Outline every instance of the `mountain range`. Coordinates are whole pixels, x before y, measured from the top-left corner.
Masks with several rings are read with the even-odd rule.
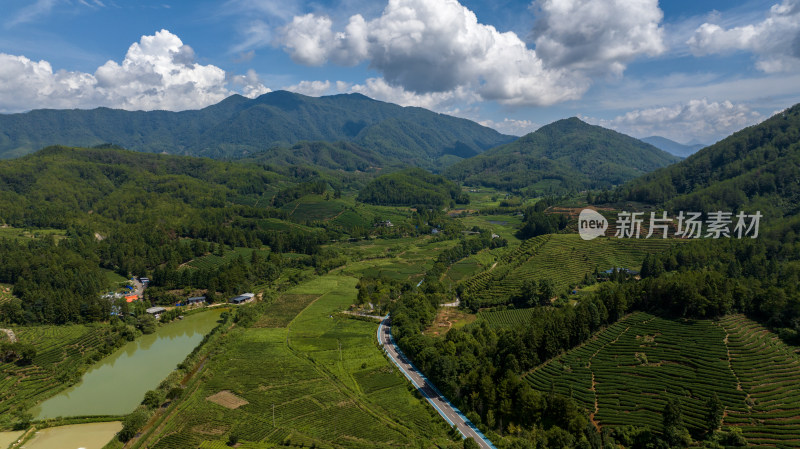
[[[534,193],[546,193],[574,189],[588,189],[605,188],[620,184],[641,175],[676,162],[679,158],[632,137],[595,125],[590,125],[575,117],[557,121],[543,127],[512,142],[492,149],[472,158],[460,161],[444,170],[445,175],[466,184],[491,186],[503,189],[532,189]]]
[[[0,115],[0,158],[18,157],[49,145],[88,146],[110,143],[135,151],[226,158],[238,158],[273,148],[287,148],[304,141],[346,142],[359,148],[357,157],[367,166],[377,162],[402,161],[406,164],[434,168],[444,163],[473,156],[495,146],[509,142],[516,139],[468,120],[437,113],[419,107],[404,107],[371,99],[361,94],[346,94],[321,97],[310,97],[285,91],[273,91],[252,100],[235,94],[219,103],[202,109],[177,112],[159,111],[130,111],[101,108],[89,110],[35,110],[25,113]]]
[[[648,143],[662,150],[679,157],[685,158],[695,153],[707,145],[696,143],[682,144],[660,136],[650,136],[639,140]]]

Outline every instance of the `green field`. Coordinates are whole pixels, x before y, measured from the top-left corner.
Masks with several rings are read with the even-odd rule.
[[[490,325],[494,327],[511,327],[524,325],[529,322],[534,310],[533,308],[525,308],[521,309],[514,309],[491,311],[482,311],[478,313],[478,319],[485,321]]]
[[[679,320],[665,319],[642,312],[636,312],[610,326],[583,345],[542,365],[525,377],[536,389],[547,392],[553,389],[558,393],[571,396],[589,413],[599,426],[647,425],[655,429],[660,429],[663,409],[669,397],[681,400],[684,422],[690,430],[699,433],[705,424],[706,402],[715,392],[726,409],[722,426],[739,426],[750,444],[778,447],[800,447],[800,392],[799,358],[792,350],[761,326],[741,316],[728,316],[718,322],[710,320]]]
[[[520,291],[525,280],[551,279],[558,294],[580,283],[587,274],[593,273],[596,267],[600,272],[615,267],[622,267],[638,270],[646,254],[664,251],[677,241],[666,239],[631,239],[599,238],[589,241],[583,241],[578,234],[554,234],[535,237],[526,241],[514,250],[505,254],[494,269],[482,272],[464,281],[465,290],[464,299],[468,299],[470,306],[485,307],[509,303],[511,297]]]
[[[356,299],[355,278],[338,274],[314,278],[289,290],[271,306],[258,324],[265,327],[232,330],[222,342],[220,349],[208,361],[196,389],[178,407],[177,411],[146,446],[152,448],[223,447],[230,434],[236,434],[244,447],[267,447],[271,444],[362,448],[438,446],[455,447],[447,435],[447,427],[424,402],[412,394],[405,379],[384,357],[374,341],[377,324],[337,317],[336,313],[347,308]],[[248,402],[234,410],[206,399],[224,390]],[[304,308],[293,320],[288,317],[304,304]]]
[[[17,326],[11,327],[19,341],[33,345],[37,352],[30,365],[18,365],[14,363],[0,363],[0,426],[8,425],[14,420],[17,413],[26,411],[36,403],[54,394],[80,378],[87,364],[101,356],[99,351],[105,344],[105,340],[111,328],[106,325],[76,325],[21,327]]]
[[[233,261],[240,257],[247,263],[251,261],[252,253],[257,250],[250,248],[237,247],[233,249],[226,248],[221,256],[217,254],[209,254],[192,260],[186,263],[186,267],[205,269],[214,268]],[[269,254],[269,250],[258,250],[260,255],[265,257]]]

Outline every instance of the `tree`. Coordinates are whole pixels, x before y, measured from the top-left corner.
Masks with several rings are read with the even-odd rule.
[[[136,434],[147,421],[149,415],[145,408],[139,407],[125,418],[122,423],[123,427],[118,435],[118,439],[123,442],[127,442],[136,435]]]
[[[715,391],[706,403],[707,412],[706,417],[707,431],[711,433],[720,428],[723,418],[724,408]]]
[[[542,279],[539,283],[539,293],[538,297],[540,305],[547,305],[551,304],[550,299],[556,295],[555,289],[551,280],[549,279]]]
[[[466,449],[480,449],[479,445],[474,439],[470,437],[463,440],[463,448]]]
[[[229,436],[227,444],[229,445],[227,446],[233,446],[237,444],[239,439],[238,435],[235,433],[231,433]]]
[[[675,398],[671,398],[666,405],[663,414],[663,434],[668,444],[672,447],[685,447],[691,444],[691,437],[688,431],[685,427],[682,418],[681,406],[679,400]]]

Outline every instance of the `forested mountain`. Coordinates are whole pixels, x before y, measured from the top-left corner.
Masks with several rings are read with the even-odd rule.
[[[757,125],[746,128],[713,145],[707,147],[679,163],[644,176],[623,187],[623,196],[629,199],[665,205],[670,210],[725,210],[736,211],[746,206],[750,209],[758,210],[770,217],[796,216],[800,210],[800,109],[800,103]]]
[[[181,269],[181,264],[213,252],[221,254],[225,247],[270,248],[271,254],[286,252],[316,254],[320,244],[330,239],[325,229],[300,226],[276,228],[270,222],[287,216],[287,212],[275,206],[300,195],[325,192],[329,185],[316,173],[306,170],[282,173],[268,171],[256,165],[179,156],[144,154],[109,148],[94,149],[50,147],[31,155],[0,163],[0,225],[18,228],[54,228],[60,230],[62,238],[8,239],[0,237],[0,282],[12,285],[16,300],[0,304],[0,315],[7,321],[22,323],[75,323],[108,318],[112,302],[98,298],[107,281],[103,268],[125,275],[152,275],[151,299],[169,303],[173,298],[158,289],[201,288],[228,294],[245,291],[252,282],[274,279],[281,267],[280,258],[253,257],[248,263],[240,259],[209,268]]]
[[[418,107],[404,107],[374,100],[359,94],[346,94],[315,98],[284,91],[274,91],[251,100],[236,94],[217,104],[202,109],[178,112],[156,111],[129,111],[100,108],[89,110],[36,110],[25,113],[0,115],[0,157],[7,158],[23,155],[50,145],[92,146],[104,143],[112,143],[136,151],[202,156],[217,158],[236,158],[277,147],[288,147],[301,141],[351,142],[390,160],[402,160],[407,164],[436,167],[438,158],[449,155],[465,158],[514,139],[471,121],[436,113]],[[284,155],[287,150],[273,150]],[[371,163],[374,155],[365,159]]]
[[[344,141],[333,142],[315,141],[301,141],[289,147],[274,147],[262,152],[256,153],[242,159],[242,161],[249,161],[277,166],[296,165],[308,165],[328,169],[350,171],[368,171],[395,165],[403,165],[400,161],[382,155],[377,151],[367,149],[357,144]]]
[[[506,189],[527,189],[537,193],[546,193],[562,191],[566,189],[582,189],[603,188],[617,185],[643,174],[676,162],[678,158],[629,136],[597,126],[590,125],[574,117],[554,122],[513,142],[490,150],[475,157],[457,163],[445,170],[446,176],[469,185],[483,185]]]
[[[672,140],[659,136],[652,136],[639,139],[673,155],[683,158],[685,158],[695,153],[706,146],[702,144],[681,144]]]
[[[362,202],[381,205],[408,206],[432,206],[440,208],[448,205],[452,206],[456,203],[465,204],[469,202],[468,196],[462,192],[459,186],[440,175],[435,175],[418,168],[414,168],[379,176],[361,189],[357,199]]]

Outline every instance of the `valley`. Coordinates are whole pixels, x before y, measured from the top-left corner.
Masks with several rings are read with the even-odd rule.
[[[633,139],[570,118],[452,165],[386,164],[376,171],[342,157],[359,153],[349,144],[302,144],[289,154],[270,150],[235,160],[129,151],[109,144],[90,148],[55,146],[0,163],[0,327],[11,331],[0,333],[0,428],[27,448],[48,432],[95,424],[116,435],[104,444],[107,449],[318,447],[322,448],[467,447],[524,448],[587,447],[798,447],[800,408],[796,402],[798,258],[796,198],[798,106],[680,160]],[[675,214],[683,209],[764,212],[759,238],[616,238],[613,233],[623,210]],[[588,241],[579,234],[578,213],[589,207],[610,223],[607,234]],[[521,178],[504,167],[510,155],[523,153],[544,166],[526,164]],[[595,169],[609,140],[625,149]],[[584,160],[573,152],[575,143],[597,146]],[[563,169],[562,183],[539,182]],[[618,170],[626,158],[637,158],[642,164]],[[248,291],[243,304],[230,302]],[[500,183],[492,173],[508,173]]]

